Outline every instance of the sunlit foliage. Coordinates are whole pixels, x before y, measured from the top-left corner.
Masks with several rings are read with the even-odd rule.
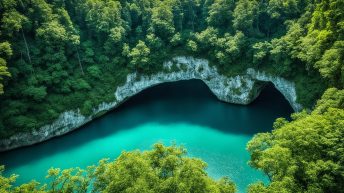
[[[248,143],[247,148],[251,155],[250,165],[264,172],[270,179],[270,184],[256,183],[251,185],[249,189],[249,193],[280,192],[305,192],[309,193],[320,192],[341,192],[344,188],[344,145],[343,141],[344,137],[344,116],[343,103],[344,99],[343,90],[331,89],[326,91],[322,98],[318,103],[315,109],[312,113],[303,112],[292,115],[293,120],[289,123],[286,119],[278,118],[274,124],[275,129],[270,133],[264,133],[258,134]]]
[[[124,152],[114,161],[110,161],[107,159],[100,160],[97,166],[90,166],[85,170],[78,168],[74,168],[62,170],[55,168],[51,168],[46,177],[49,183],[42,185],[34,181],[18,186],[12,186],[18,176],[14,175],[7,177],[2,176],[5,167],[0,167],[0,193],[17,193],[21,192],[50,193],[75,192],[80,193],[92,192],[113,193],[139,193],[137,192],[151,193],[234,193],[236,189],[234,184],[227,178],[222,178],[216,181],[209,177],[205,171],[207,164],[199,159],[186,157],[186,149],[181,147],[173,146],[168,147],[161,144],[155,144],[153,150],[142,152],[138,151]]]

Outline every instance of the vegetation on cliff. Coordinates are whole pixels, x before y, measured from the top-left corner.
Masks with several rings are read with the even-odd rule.
[[[160,70],[164,61],[174,54],[190,54],[196,56],[204,56],[224,74],[231,75],[243,73],[249,67],[266,71],[274,75],[279,75],[296,82],[298,94],[298,101],[310,109],[328,85],[341,88],[343,84],[343,13],[343,2],[339,0],[306,1],[302,0],[269,0],[265,1],[251,0],[166,0],[162,1],[154,0],[75,0],[67,1],[45,0],[2,0],[0,4],[0,93],[5,89],[5,94],[0,97],[0,137],[5,138],[18,132],[34,130],[56,119],[61,112],[80,108],[82,113],[86,115],[91,113],[92,108],[100,103],[115,100],[114,93],[116,87],[124,82],[127,74],[133,72],[144,74],[150,74]]]
[[[1,0],[0,5],[0,94],[0,138],[6,138],[18,132],[31,131],[51,122],[63,111],[80,108],[83,114],[91,113],[92,108],[101,102],[115,100],[113,94],[117,86],[123,83],[128,73],[150,74],[160,71],[163,62],[175,54],[187,54],[206,57],[225,75],[240,74],[250,67],[293,80],[297,85],[298,101],[311,110],[317,100],[324,93],[312,112],[303,111],[292,116],[292,121],[277,119],[274,125],[275,131],[256,135],[247,147],[251,155],[250,165],[266,173],[271,180],[270,184],[257,183],[249,186],[249,192],[342,192],[344,188],[343,147],[344,132],[343,91],[344,79],[344,0],[68,0]],[[202,161],[184,157],[184,148],[156,146],[153,151],[142,153],[138,152],[124,153],[114,162],[101,161],[99,165],[85,171],[77,169],[66,170],[61,173],[56,168],[49,171],[50,184],[41,186],[35,182],[12,188],[15,177],[0,177],[0,191],[5,192],[84,192],[89,188],[106,192],[174,192],[234,192],[234,185],[227,179],[216,181],[209,178],[204,171],[205,165]]]

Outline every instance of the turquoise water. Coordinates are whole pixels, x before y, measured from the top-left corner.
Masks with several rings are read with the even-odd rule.
[[[124,150],[132,150],[136,149],[145,150],[150,149],[155,142],[162,142],[168,145],[174,143],[185,146],[188,150],[189,156],[199,157],[208,163],[208,174],[216,179],[222,176],[229,176],[237,185],[239,192],[244,192],[248,184],[260,180],[267,182],[267,178],[261,173],[247,166],[249,155],[245,148],[246,144],[255,133],[271,130],[273,120],[278,117],[288,117],[292,110],[282,95],[270,86],[264,90],[260,97],[251,105],[245,106],[229,104],[218,101],[201,81],[193,80],[164,84],[149,89],[132,98],[118,108],[104,116],[67,135],[50,140],[40,144],[11,151],[0,154],[0,163],[6,166],[6,174],[15,173],[20,175],[18,183],[28,182],[31,178],[43,182],[46,170],[53,166],[61,168],[77,167],[85,167],[89,165],[96,164],[98,160],[107,157],[114,159]]]

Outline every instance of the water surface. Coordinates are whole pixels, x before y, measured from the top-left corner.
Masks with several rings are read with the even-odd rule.
[[[6,165],[6,174],[15,173],[20,175],[18,183],[27,182],[32,179],[44,182],[45,171],[52,167],[66,168],[73,167],[85,167],[89,165],[96,164],[98,160],[107,157],[114,159],[124,150],[146,150],[151,148],[153,144],[159,141],[167,145],[173,143],[185,146],[188,150],[189,156],[199,157],[208,163],[207,173],[213,177],[229,176],[237,185],[239,192],[245,192],[247,185],[258,180],[267,182],[267,178],[261,173],[247,166],[249,155],[245,148],[246,144],[255,133],[269,131],[271,130],[274,119],[278,117],[289,117],[292,109],[280,93],[270,85],[262,93],[255,102],[247,106],[230,104],[218,101],[203,82],[195,80],[167,83],[148,89],[133,97],[115,110],[71,133],[34,146],[22,148],[0,154],[0,164]]]

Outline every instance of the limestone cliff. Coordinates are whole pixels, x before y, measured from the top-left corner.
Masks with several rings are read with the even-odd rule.
[[[181,80],[200,79],[205,83],[218,99],[226,102],[238,104],[249,104],[258,96],[264,85],[263,82],[272,82],[278,90],[283,94],[295,111],[301,110],[302,106],[296,102],[297,97],[294,83],[282,78],[269,75],[263,72],[258,72],[253,69],[248,69],[246,74],[232,77],[227,77],[218,73],[217,68],[209,66],[208,60],[180,56],[174,58],[170,61],[164,63],[164,71],[151,76],[144,76],[138,77],[136,73],[127,75],[127,80],[125,84],[117,88],[115,94],[116,101],[109,103],[103,103],[93,109],[93,113],[89,116],[82,115],[79,110],[65,112],[60,115],[59,118],[49,125],[47,125],[32,132],[23,133],[19,133],[7,139],[0,141],[0,151],[4,151],[41,142],[49,139],[53,137],[65,134],[79,127],[92,120],[98,113],[111,110],[116,107],[130,97],[149,87],[166,82],[172,82]]]

